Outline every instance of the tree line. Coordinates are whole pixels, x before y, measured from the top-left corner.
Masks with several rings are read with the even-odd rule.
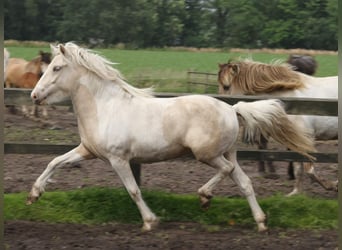
[[[234,47],[247,48],[296,48],[337,50],[338,12],[338,0],[242,0],[238,1],[234,0],[4,0],[4,39],[48,41],[52,42],[57,41],[61,42],[72,41],[110,46],[123,43],[126,47],[137,48],[173,46],[208,47],[230,48]]]

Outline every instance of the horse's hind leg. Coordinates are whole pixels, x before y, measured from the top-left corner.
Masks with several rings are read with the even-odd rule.
[[[304,169],[305,173],[309,175],[310,178],[314,181],[318,182],[321,186],[327,190],[332,190],[337,191],[338,187],[337,187],[338,182],[336,181],[329,181],[324,179],[316,173],[314,167],[313,163],[309,162],[305,162],[304,165]]]
[[[234,166],[231,162],[224,158],[223,154],[222,156],[209,161],[202,161],[204,162],[218,170],[218,173],[213,176],[209,181],[198,190],[199,195],[202,208],[207,209],[208,209],[210,205],[210,201],[213,196],[212,191],[217,184],[219,183],[229,175],[234,168]]]
[[[324,179],[316,173],[314,167],[313,163],[309,162],[305,162],[305,163],[298,164],[300,163],[295,163],[294,167],[295,181],[295,185],[293,191],[286,196],[291,196],[302,192],[303,188],[303,177],[304,171],[310,177],[312,181],[314,181],[318,182],[321,186],[327,190],[331,190],[338,191],[338,181],[329,181]]]
[[[145,231],[149,231],[155,227],[158,224],[159,220],[146,204],[143,199],[139,188],[133,175],[132,171],[128,162],[117,157],[112,157],[110,160],[111,165],[119,176],[126,189],[130,196],[136,204],[140,212],[144,222],[142,230]]]
[[[266,178],[275,179],[279,178],[279,175],[276,174],[275,166],[274,166],[272,161],[258,161],[258,172],[264,176]],[[268,143],[267,139],[263,136],[261,135],[259,144],[258,145],[258,149],[265,150],[263,149],[267,149],[267,143]],[[267,171],[265,167],[265,163],[267,165],[269,172],[268,174]]]
[[[303,171],[303,163],[293,162],[293,171],[295,182],[294,189],[288,194],[286,196],[290,197],[290,196],[304,192],[303,191]]]
[[[230,175],[233,180],[239,187],[242,192],[246,197],[248,201],[252,211],[255,220],[258,226],[258,231],[263,231],[268,230],[264,223],[266,218],[257,201],[255,196],[251,181],[248,176],[244,173],[238,164],[236,160],[236,152],[229,155],[229,161],[223,156],[214,159],[210,161],[205,161],[206,163],[215,168],[218,169],[218,173],[204,185],[198,191],[203,208],[208,208],[210,204],[210,200],[212,197],[212,191],[215,186],[225,178]]]
[[[254,218],[257,224],[259,232],[266,231],[267,227],[265,226],[266,216],[257,202],[252,183],[250,179],[243,171],[239,165],[236,158],[236,151],[234,152],[229,153],[228,158],[233,164],[235,166],[234,170],[230,173],[230,176],[234,182],[238,185],[240,190],[245,196],[248,202],[252,212]]]

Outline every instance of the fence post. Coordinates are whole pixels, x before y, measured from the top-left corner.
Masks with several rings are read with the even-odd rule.
[[[205,91],[206,94],[208,91],[208,85],[207,85],[209,82],[209,75],[207,72],[206,76],[206,80]]]
[[[191,72],[189,71],[187,71],[187,92],[190,93],[191,91],[191,82],[190,84],[191,80]]]

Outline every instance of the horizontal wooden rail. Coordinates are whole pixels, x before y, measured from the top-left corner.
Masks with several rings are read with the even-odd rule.
[[[76,147],[79,144],[48,144],[21,142],[4,142],[4,150],[5,154],[55,154],[59,155],[67,152]],[[281,161],[309,161],[307,158],[295,152],[290,151],[272,150],[243,149],[238,149],[238,159],[243,160],[250,160]],[[338,163],[338,153],[312,153],[313,156],[317,158],[316,162],[327,163],[327,162]]]
[[[283,101],[285,105],[288,114],[302,114],[313,115],[334,116],[338,115],[338,99],[310,98],[305,98],[283,97],[257,96],[232,96],[213,94],[205,94],[212,97],[213,97],[229,104],[233,105],[240,101],[244,101],[248,102],[271,98],[275,99],[279,99]],[[30,94],[31,90],[27,89],[5,89],[4,96],[4,101],[6,105],[32,105],[32,101],[30,98]],[[164,98],[181,96],[190,94],[170,93],[156,93],[154,96]],[[61,103],[55,105],[69,106],[72,105],[70,101],[68,101]]]
[[[213,94],[207,94],[205,95],[210,96],[220,100],[231,105],[233,105],[240,101],[250,102],[259,100],[270,99],[279,99],[284,103],[287,113],[295,115],[302,114],[310,115],[329,116],[338,116],[338,99],[314,98],[301,98],[301,99],[293,97],[281,97],[259,96],[246,96],[242,95],[238,96],[232,96]],[[157,93],[156,96],[159,97],[174,97],[184,95],[188,95],[190,94],[168,93]]]

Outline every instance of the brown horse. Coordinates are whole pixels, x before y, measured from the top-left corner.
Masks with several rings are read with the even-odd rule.
[[[5,88],[24,88],[33,89],[40,78],[51,61],[51,53],[40,51],[38,56],[31,60],[32,61],[27,61],[23,59],[19,58],[10,58],[8,59],[5,71]],[[31,115],[37,116],[38,112],[36,105],[32,110]],[[25,105],[22,108],[23,113],[26,114],[28,113]],[[42,115],[48,116],[45,108]]]
[[[5,74],[6,75],[5,84],[7,88],[13,87],[22,88],[34,88],[39,79],[44,72],[48,65],[51,61],[51,53],[40,51],[38,57],[36,57],[30,61],[25,60],[20,58],[9,58],[8,61]]]

